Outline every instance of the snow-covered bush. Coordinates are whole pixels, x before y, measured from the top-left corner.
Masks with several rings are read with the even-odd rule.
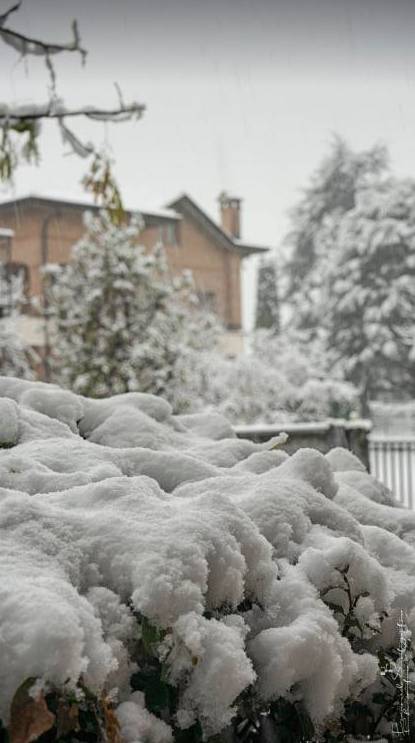
[[[173,415],[169,403],[152,395],[129,393],[104,399],[88,399],[51,385],[8,378],[0,378],[0,449],[0,718],[14,738],[27,742],[47,732],[47,739],[103,740],[160,743],[200,741],[216,734],[238,742],[258,739],[342,741],[361,733],[363,719],[373,740],[390,736],[391,696],[379,669],[396,645],[395,626],[400,608],[406,610],[409,629],[415,631],[415,514],[396,506],[392,496],[364,470],[363,465],[346,450],[332,450],[327,456],[306,448],[289,457],[283,450],[284,436],[262,445],[235,438],[228,423],[217,414]]]
[[[252,349],[257,359],[279,371],[291,388],[289,409],[296,420],[317,420],[332,417],[348,418],[359,411],[358,389],[346,381],[339,370],[334,370],[330,353],[325,346],[316,338],[312,341],[304,332],[287,330],[278,335],[263,331],[256,331],[253,340]]]
[[[106,212],[102,212],[99,217],[86,214],[86,234],[73,249],[69,266],[50,266],[46,273],[46,289],[48,296],[48,311],[53,318],[54,336],[52,363],[55,381],[77,392],[95,397],[134,391],[153,393],[179,398],[185,389],[192,364],[193,354],[214,344],[217,332],[216,323],[209,314],[200,310],[189,273],[172,277],[163,249],[157,245],[151,252],[138,244],[141,222],[133,218],[128,225],[115,226]]]
[[[207,352],[198,355],[193,366],[193,374],[185,391],[189,412],[213,410],[219,412],[233,423],[250,423],[261,421],[287,420],[297,391],[276,368],[264,363],[253,354],[242,354],[233,360],[217,352]]]
[[[215,352],[199,353],[194,359],[186,388],[182,387],[182,406],[173,405],[177,411],[186,408],[190,411],[213,410],[220,412],[235,424],[267,423],[312,420],[321,420],[329,418],[348,418],[359,410],[358,392],[354,386],[328,373],[322,354],[316,348],[307,346],[296,336],[276,335],[271,331],[258,331],[253,335],[251,352],[242,354],[235,359],[226,358]]]

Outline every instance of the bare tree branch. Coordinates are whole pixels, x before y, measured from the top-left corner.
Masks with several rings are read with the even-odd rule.
[[[11,12],[19,9],[20,2],[0,17],[0,36],[4,42],[19,52],[22,56],[31,55],[48,57],[63,52],[80,52],[83,64],[87,55],[87,51],[82,47],[77,23],[75,19],[72,24],[73,40],[67,43],[51,43],[30,37],[9,28],[4,28],[4,23]]]
[[[69,145],[73,153],[83,158],[91,158],[90,170],[83,178],[84,187],[92,193],[96,201],[109,209],[115,222],[123,219],[123,210],[120,192],[112,172],[112,161],[106,151],[100,151],[92,142],[83,142],[66,123],[68,118],[83,117],[95,121],[119,123],[141,118],[145,110],[145,106],[135,101],[126,104],[119,86],[115,84],[119,104],[108,108],[102,108],[89,105],[77,108],[67,108],[56,92],[56,74],[52,59],[56,54],[67,52],[79,52],[84,64],[87,52],[81,45],[81,41],[76,19],[72,24],[73,40],[67,43],[51,43],[28,36],[5,26],[10,15],[20,9],[22,0],[18,0],[10,9],[0,16],[0,40],[12,47],[23,56],[32,55],[43,58],[50,76],[49,99],[46,103],[39,104],[11,105],[0,103],[0,181],[10,182],[16,169],[22,160],[28,162],[39,162],[39,149],[40,125],[43,120],[55,120],[59,127],[63,142]]]
[[[15,12],[20,8],[22,0],[19,0],[15,5],[10,8],[4,14],[0,15],[0,27],[2,27],[6,21],[9,16],[10,15],[14,12]]]
[[[71,147],[72,151],[80,157],[85,158],[93,154],[95,151],[94,145],[90,142],[86,143],[82,142],[76,134],[66,125],[64,117],[60,117],[58,121],[59,126],[63,143],[67,143]]]

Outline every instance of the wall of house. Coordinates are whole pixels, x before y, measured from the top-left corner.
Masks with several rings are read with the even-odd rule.
[[[166,244],[167,230],[160,230],[160,225],[147,226],[140,235],[140,243],[150,250],[163,237],[168,260],[173,272],[180,272],[186,269],[192,271],[197,290],[213,299],[216,312],[228,328],[237,329],[241,326],[240,271],[240,256],[216,245],[192,220],[185,218],[176,224],[176,238],[174,244]],[[55,212],[56,207],[40,203],[22,202],[15,207],[0,208],[0,227],[9,227],[15,231],[12,249],[12,261],[27,265],[29,270],[28,293],[30,297],[39,296],[41,292],[41,268],[43,264],[42,231],[46,219]],[[47,230],[47,262],[64,264],[69,261],[72,246],[79,240],[84,231],[83,209],[64,205],[59,207],[59,214],[55,213],[48,223]]]
[[[179,272],[185,269],[191,269],[194,278],[197,290],[206,294],[215,294],[215,310],[227,327],[241,328],[240,267],[240,256],[216,245],[199,227],[193,220],[184,217],[178,225],[178,245],[166,247],[167,253],[172,270]]]
[[[40,239],[38,223],[35,213],[25,206],[20,207],[20,205],[15,208],[9,207],[7,208],[3,207],[0,213],[0,227],[8,227],[14,230],[15,234],[12,243],[12,247],[11,258],[12,262],[20,263],[28,266],[28,288],[31,296],[35,293],[32,288],[37,286],[39,282],[35,279],[40,261]]]
[[[28,288],[30,297],[39,296],[41,292],[41,268],[43,264],[42,232],[45,220],[52,216],[47,225],[46,262],[64,264],[69,263],[72,246],[84,235],[83,209],[69,206],[59,206],[59,212],[45,204],[27,204],[23,203],[18,205],[16,209],[1,207],[0,212],[0,227],[7,226],[15,231],[12,247],[12,261],[25,264],[29,269],[29,281]],[[150,249],[160,239],[160,230],[158,225],[146,227],[140,235],[140,242]]]

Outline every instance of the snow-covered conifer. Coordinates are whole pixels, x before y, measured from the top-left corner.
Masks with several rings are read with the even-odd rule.
[[[369,184],[380,181],[387,170],[387,153],[385,148],[377,145],[367,151],[353,152],[342,138],[335,136],[329,152],[312,176],[309,186],[304,190],[302,198],[292,211],[291,216],[292,228],[286,239],[288,253],[285,267],[286,285],[284,293],[291,308],[291,322],[297,328],[306,329],[312,334],[318,334],[321,318],[321,290],[327,286],[327,262],[330,258],[333,248],[333,241],[327,237],[327,224],[355,207],[358,190]]]
[[[326,293],[326,321],[328,330],[328,344],[348,378],[358,385],[364,404],[368,398],[394,391],[395,395],[406,392],[413,396],[415,389],[415,180],[389,180],[381,185],[360,191],[355,208],[337,222],[335,249],[329,277],[330,288]]]
[[[6,319],[0,319],[0,376],[14,376],[28,379],[33,378],[33,374],[30,362],[31,355],[29,350],[19,335],[15,328],[15,324],[13,319],[8,318]]]
[[[215,324],[211,317],[199,311],[190,274],[172,275],[161,246],[149,251],[138,244],[140,224],[137,219],[124,226],[115,226],[105,212],[97,218],[86,216],[87,233],[74,248],[70,264],[65,267],[50,266],[46,278],[49,306],[54,325],[53,363],[55,379],[76,392],[96,397],[132,391],[178,396],[186,383],[186,361],[200,343],[206,348],[215,336]]]
[[[274,260],[262,261],[258,269],[257,290],[256,315],[256,328],[263,328],[270,329],[274,334],[278,334],[280,327],[280,312],[278,292],[278,281],[276,265]]]
[[[0,273],[0,376],[15,376],[28,379],[33,378],[32,363],[35,359],[33,354],[19,334],[16,328],[16,323],[22,299],[22,276],[18,274],[11,274],[4,266],[0,266]]]

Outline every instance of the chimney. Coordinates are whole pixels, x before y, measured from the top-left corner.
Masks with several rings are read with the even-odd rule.
[[[222,192],[219,197],[221,225],[222,229],[234,238],[240,238],[241,234],[240,215],[241,199],[229,196],[226,192]]]

